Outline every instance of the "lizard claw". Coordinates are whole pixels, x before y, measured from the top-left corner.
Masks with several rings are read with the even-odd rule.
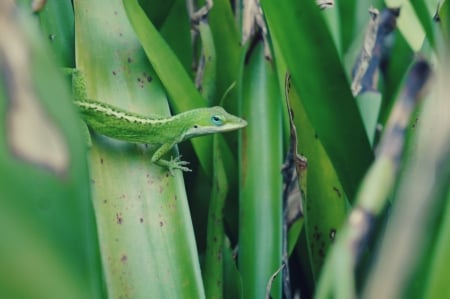
[[[175,158],[171,157],[171,158],[167,165],[169,171],[172,176],[174,176],[174,169],[178,169],[182,171],[189,172],[193,171],[189,168],[184,165],[186,165],[190,164],[188,163],[190,162],[181,160],[181,155]]]

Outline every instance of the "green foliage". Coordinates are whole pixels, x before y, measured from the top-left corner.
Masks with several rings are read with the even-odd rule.
[[[438,7],[438,0],[382,1],[337,1],[334,6],[321,11],[314,1],[262,0],[260,10],[249,1],[215,0],[212,9],[200,20],[189,20],[191,5],[197,10],[206,1],[82,0],[48,1],[40,11],[31,12],[31,1],[0,1],[0,103],[2,139],[0,150],[0,231],[3,239],[0,248],[0,298],[269,298],[290,298],[299,293],[304,298],[438,298],[447,296],[449,232],[450,129],[448,100],[450,23],[448,0]],[[121,142],[91,132],[89,147],[70,95],[70,87],[59,67],[75,67],[85,73],[87,97],[138,113],[167,115],[209,105],[219,105],[247,120],[249,126],[240,132],[199,138],[173,149],[170,154],[191,162],[192,173],[172,176],[149,160],[157,147]],[[286,233],[284,215],[283,176],[289,164],[284,164],[290,145],[290,130],[286,98],[292,112],[297,135],[297,151],[308,159],[307,169],[293,181],[297,191],[290,194],[303,211]],[[392,32],[371,37],[377,42],[372,51],[365,40],[370,4],[381,12],[386,7],[401,9]],[[352,71],[363,47],[371,54],[363,91],[352,94]],[[254,32],[247,42],[240,37],[246,32]],[[266,21],[267,28],[248,27]],[[427,76],[432,61],[432,80]],[[285,74],[290,73],[291,81],[285,82]],[[262,11],[263,17],[251,13]]]

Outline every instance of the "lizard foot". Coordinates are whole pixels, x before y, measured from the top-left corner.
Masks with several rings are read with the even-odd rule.
[[[190,162],[181,160],[181,155],[175,158],[171,157],[171,159],[169,161],[165,160],[159,160],[158,163],[159,164],[162,166],[166,167],[169,171],[169,173],[173,176],[175,175],[174,170],[177,169],[181,170],[182,171],[188,172],[192,171],[192,170],[184,165],[186,165],[190,164],[188,163]]]

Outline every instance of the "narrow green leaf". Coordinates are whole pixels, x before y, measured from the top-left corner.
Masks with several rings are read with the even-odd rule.
[[[427,0],[428,1],[420,0],[409,0],[424,30],[427,38],[433,48],[435,47],[435,33],[434,29],[435,25],[433,23],[433,17],[436,12],[438,8],[439,2],[438,0],[431,0],[433,1]]]
[[[419,19],[416,14],[410,1],[404,0],[399,1],[397,0],[385,0],[386,6],[394,8],[400,7],[400,14],[397,20],[397,25],[398,29],[403,35],[413,51],[418,52],[422,47],[424,40],[425,36],[425,32]]]
[[[208,21],[210,25],[214,41],[217,58],[217,65],[216,96],[215,103],[219,102],[227,90],[235,83],[239,81],[238,79],[242,64],[241,58],[243,49],[240,43],[239,37],[230,1],[224,0],[215,0],[213,8],[210,12]],[[229,94],[224,102],[224,106],[229,107],[231,111],[237,111],[238,101],[238,88],[234,88],[230,90]]]
[[[310,120],[318,135],[337,172],[345,191],[351,199],[354,197],[358,184],[373,158],[369,143],[354,99],[351,94],[344,71],[331,37],[316,5],[311,1],[283,1],[263,0],[261,3],[268,21],[271,34],[276,36],[282,54],[292,75],[293,82],[301,97]],[[294,28],[297,33],[292,35]]]
[[[240,299],[243,297],[242,292],[242,282],[240,273],[237,268],[236,262],[236,258],[230,245],[230,242],[228,238],[226,238],[224,244],[223,254],[224,262],[224,296],[222,296],[226,299]]]
[[[224,141],[222,135],[214,135],[214,148],[213,159],[214,171],[213,184],[211,198],[209,205],[206,249],[205,256],[205,263],[203,275],[206,297],[213,299],[219,299],[223,297],[224,277],[224,260],[223,255],[225,235],[224,230],[223,212],[228,189],[228,181],[226,176],[225,167],[222,159],[220,143]]]
[[[411,286],[424,283],[423,281],[412,280],[422,256],[431,256],[430,252],[425,251],[430,234],[433,229],[430,224],[435,223],[435,218],[442,213],[444,200],[448,191],[450,172],[449,154],[450,150],[450,123],[447,116],[450,73],[447,51],[440,58],[439,69],[435,75],[433,88],[423,104],[420,120],[417,130],[416,141],[417,147],[404,166],[395,195],[394,204],[390,212],[390,220],[379,246],[378,253],[374,260],[373,268],[368,277],[362,297],[367,298],[401,298],[407,294]],[[379,285],[384,285],[380,290]]]
[[[300,153],[306,157],[308,162],[307,173],[307,192],[304,197],[303,208],[305,220],[304,226],[308,245],[308,252],[314,279],[317,280],[329,248],[333,243],[335,236],[340,233],[340,228],[345,220],[347,215],[347,209],[348,201],[347,196],[331,163],[330,159],[325,151],[320,138],[316,134],[314,129],[305,111],[304,105],[293,85],[288,94],[289,99],[294,116],[294,120],[299,138],[298,143],[298,149]]]
[[[432,253],[430,261],[431,261],[430,270],[426,278],[424,298],[437,298],[444,297],[450,293],[450,285],[446,278],[450,275],[447,263],[450,258],[450,192],[447,192],[446,200],[444,200],[444,209],[442,222],[437,229],[438,234],[437,235],[436,246]],[[426,254],[428,258],[430,255]]]
[[[217,71],[216,73],[217,65],[217,57],[213,38],[210,26],[207,21],[200,21],[198,27],[199,35],[201,39],[202,49],[203,68],[201,74],[201,81],[200,90],[203,97],[207,100],[210,106],[217,102],[215,98],[216,94]]]
[[[242,139],[242,170],[240,186],[239,253],[239,268],[242,275],[242,282],[244,298],[265,298],[265,290],[270,278],[281,265],[282,233],[282,195],[281,172],[282,158],[281,103],[277,80],[271,62],[265,60],[262,45],[260,42],[252,52],[244,74],[243,106],[243,116],[248,120],[248,127],[243,130]],[[281,298],[281,280],[279,275],[272,285],[272,298]]]
[[[376,129],[377,124],[381,106],[381,99],[382,95],[378,92],[371,92],[369,91],[357,96],[357,101],[358,107],[361,113],[364,124],[365,125],[366,133],[369,139],[370,145],[373,146],[374,144]]]
[[[414,53],[401,33],[397,32],[395,40],[391,50],[389,64],[385,73],[384,80],[384,87],[382,104],[379,122],[384,125],[389,117],[395,99],[402,85],[404,77],[414,58]]]

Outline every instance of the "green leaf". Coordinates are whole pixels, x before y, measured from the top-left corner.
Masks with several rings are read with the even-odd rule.
[[[410,2],[405,0],[401,1],[393,0],[386,0],[386,6],[396,8],[400,7],[401,11],[399,16],[397,19],[397,25],[398,29],[403,35],[413,51],[418,52],[421,48],[423,44],[425,36],[425,31]],[[428,37],[432,40],[432,35]],[[429,15],[430,19],[433,16]],[[421,14],[423,15],[423,11]]]
[[[249,61],[244,74],[243,97],[248,100],[243,102],[243,115],[248,122],[248,127],[244,129],[242,135],[241,163],[242,171],[240,185],[239,251],[239,268],[241,273],[244,298],[265,298],[265,292],[268,281],[274,272],[281,266],[282,197],[281,171],[282,159],[281,110],[280,94],[274,70],[271,62],[265,60],[262,45],[260,42],[249,55]],[[281,275],[273,282],[271,295],[275,298],[281,298]]]
[[[0,106],[2,140],[0,144],[0,191],[0,232],[2,239],[0,250],[0,298],[103,298],[102,272],[98,250],[98,243],[92,203],[89,196],[89,185],[84,140],[80,129],[78,116],[71,102],[69,90],[56,66],[53,53],[41,38],[41,33],[36,30],[36,23],[31,20],[31,15],[14,6],[13,2],[1,1],[0,6]]]
[[[162,36],[176,56],[188,74],[192,74],[192,61],[193,55],[191,37],[191,24],[187,10],[185,1],[181,0],[177,0],[172,6],[165,20],[160,29],[161,36]],[[152,7],[152,11],[156,11],[156,7]],[[154,2],[152,1],[148,3]]]
[[[354,99],[351,94],[344,71],[331,37],[316,5],[311,1],[281,1],[263,0],[261,3],[268,21],[271,34],[277,39],[282,54],[292,75],[293,82],[301,97],[308,115],[314,128],[319,136],[326,151],[330,158],[344,188],[350,199],[354,197],[358,184],[373,158],[369,143]],[[297,34],[291,34],[294,27]]]
[[[228,190],[228,181],[226,175],[224,163],[222,157],[220,143],[224,143],[223,137],[218,134],[214,136],[214,148],[213,159],[214,171],[213,184],[211,198],[209,205],[206,249],[205,256],[205,265],[203,271],[203,276],[205,287],[206,298],[222,298],[224,290],[224,242],[225,238],[224,227],[223,214],[225,202]]]
[[[337,8],[339,11],[340,20],[341,36],[342,52],[345,53],[351,45],[353,37],[357,30],[356,23],[356,4],[362,1],[350,0],[345,1],[337,1]]]
[[[206,101],[201,96],[195,87],[191,79],[176,56],[147,17],[142,9],[139,5],[137,0],[123,0],[124,7],[130,22],[147,56],[155,71],[165,88],[172,106],[176,113],[196,108],[206,106]],[[198,139],[192,139],[191,141],[203,168],[208,174],[211,170],[211,158],[210,151],[212,143],[210,136]]]
[[[298,143],[298,149],[300,153],[306,157],[308,162],[306,183],[307,183],[306,193],[303,199],[303,208],[305,220],[304,226],[308,245],[308,253],[314,279],[317,280],[319,275],[327,253],[346,218],[347,214],[348,199],[330,160],[305,111],[304,102],[300,99],[295,87],[291,87],[288,94],[289,101],[292,103],[291,108],[293,110],[294,120],[299,138]]]
[[[191,79],[176,56],[147,17],[136,0],[123,0],[124,7],[134,30],[146,54],[162,83],[166,89],[172,101],[175,111],[179,112],[204,106],[205,101],[195,87]]]
[[[152,22],[159,29],[165,21],[171,10],[177,1],[178,0],[153,0],[151,1],[139,0],[139,3]]]
[[[433,15],[437,12],[439,1],[435,0],[430,1],[430,0],[425,1],[423,0],[409,0],[424,30],[426,35],[426,37],[429,41],[432,47],[435,47],[435,34],[433,20]]]
[[[230,2],[226,0],[215,0],[208,19],[213,35],[217,58],[216,101],[217,104],[219,101],[232,84],[237,82],[242,66],[242,61],[241,59],[243,50],[240,44],[239,36]],[[224,105],[232,108],[231,111],[237,111],[238,95],[237,88],[232,88],[224,104]]]
[[[74,15],[71,1],[67,0],[63,0],[61,1],[49,1],[45,5],[42,11],[39,12],[39,19],[42,33],[45,39],[47,39],[55,54],[58,58],[61,66],[72,67],[75,65],[74,56]]]
[[[381,94],[378,92],[372,92],[368,91],[361,94],[357,97],[357,103],[362,116],[366,131],[366,133],[369,139],[370,145],[373,146],[375,139],[376,128],[378,121],[379,114],[381,106]]]
[[[89,153],[92,187],[108,295],[112,297],[155,298],[205,298],[191,218],[187,202],[185,188],[180,171],[173,177],[168,174],[167,170],[150,162],[154,148],[117,141],[93,134],[93,145]],[[128,20],[120,0],[112,1],[106,0],[100,1],[78,0],[75,5],[76,23],[77,66],[86,76],[88,97],[104,101],[141,114],[149,113],[169,115],[168,103],[158,77],[150,66],[146,56]],[[175,59],[178,66],[182,69],[181,64]]]
[[[427,253],[428,260],[430,265],[429,273],[426,277],[427,282],[425,284],[425,293],[424,298],[438,298],[450,293],[450,286],[445,278],[450,274],[447,266],[447,263],[450,258],[450,231],[449,233],[450,225],[450,192],[447,192],[447,194],[444,205],[442,222],[436,228],[436,234],[435,247],[429,256]]]

